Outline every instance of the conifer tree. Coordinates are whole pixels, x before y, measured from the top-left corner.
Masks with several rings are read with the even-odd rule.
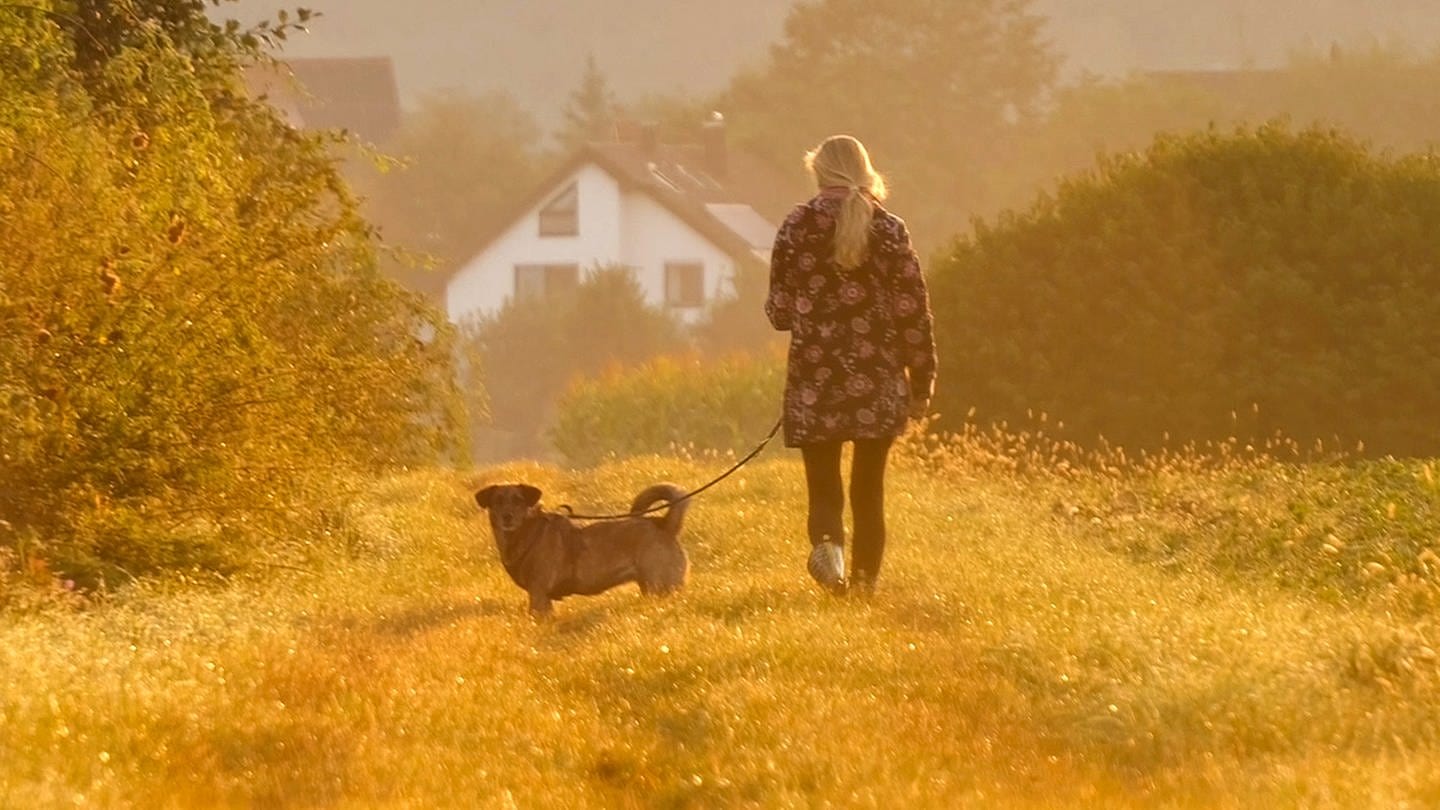
[[[591,54],[587,58],[585,71],[578,86],[571,94],[564,113],[564,122],[558,136],[560,143],[569,150],[591,141],[613,140],[615,136],[615,119],[616,101],[607,81],[597,64],[595,57]]]

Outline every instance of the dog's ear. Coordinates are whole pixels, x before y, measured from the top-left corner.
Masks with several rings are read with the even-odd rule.
[[[494,492],[499,488],[496,484],[481,489],[475,493],[474,498],[477,504],[483,509],[489,510]]]
[[[518,486],[524,498],[525,505],[532,507],[538,504],[542,494],[541,490],[533,486],[522,484]]]

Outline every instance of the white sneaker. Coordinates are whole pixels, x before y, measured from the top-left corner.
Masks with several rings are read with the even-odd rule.
[[[808,559],[807,568],[810,575],[822,586],[832,591],[843,591],[845,586],[844,553],[841,544],[827,541],[814,545]]]

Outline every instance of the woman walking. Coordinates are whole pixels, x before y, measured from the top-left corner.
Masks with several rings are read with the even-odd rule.
[[[765,310],[774,328],[791,332],[783,415],[786,446],[801,448],[808,491],[808,533],[812,547],[806,569],[821,585],[839,594],[850,588],[873,589],[885,549],[884,478],[889,449],[909,419],[925,414],[934,386],[936,360],[928,293],[905,223],[880,205],[887,193],[883,177],[874,170],[864,146],[854,137],[836,134],[804,157],[819,190],[813,198],[795,207],[779,229],[772,251],[770,285]],[[845,442],[854,443],[850,487],[853,530],[850,577],[845,576],[841,450]]]

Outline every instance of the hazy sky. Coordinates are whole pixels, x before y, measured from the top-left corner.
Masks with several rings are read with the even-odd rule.
[[[784,0],[447,0],[314,0],[303,4],[324,14],[310,26],[311,35],[293,41],[285,52],[295,56],[388,55],[394,58],[402,95],[407,103],[427,90],[455,87],[478,91],[508,89],[538,116],[553,115],[578,83],[588,54],[593,53],[612,87],[625,99],[648,93],[701,93],[722,88],[740,65],[760,62],[778,34],[789,4]],[[254,17],[292,4],[268,0],[245,0],[224,10]]]
[[[723,87],[738,68],[762,61],[769,45],[777,39],[790,1],[786,0],[316,0],[296,3],[244,0],[222,8],[222,13],[253,20],[282,7],[305,5],[325,15],[286,50],[294,56],[389,55],[395,60],[402,95],[408,104],[425,91],[451,87],[477,91],[508,89],[542,119],[554,115],[578,80],[587,54],[592,53],[622,99],[649,93],[702,93]],[[1329,43],[1397,42],[1428,52],[1440,42],[1440,0],[1036,0],[1035,8],[1051,18],[1049,34],[1071,69],[1113,74],[1138,69],[1227,67],[1277,64],[1297,45],[1328,47]]]

